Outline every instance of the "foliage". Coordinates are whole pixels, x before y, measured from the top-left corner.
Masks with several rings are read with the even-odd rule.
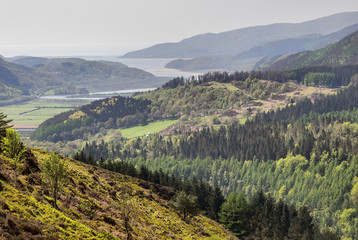
[[[41,141],[46,140],[54,142],[71,140],[81,138],[88,132],[97,133],[103,128],[129,127],[140,124],[145,124],[147,120],[146,116],[148,112],[147,106],[151,103],[147,100],[128,98],[119,96],[112,98],[108,98],[104,100],[98,100],[83,106],[77,110],[65,112],[42,123],[35,131],[32,136],[32,138]]]
[[[116,97],[98,101],[85,105],[78,110],[62,113],[42,123],[33,135],[32,139],[55,142],[62,141],[70,141],[86,137],[88,133],[94,134],[104,129],[126,128],[141,125],[156,121],[183,118],[175,127],[167,131],[175,134],[187,132],[191,129],[200,129],[209,125],[217,125],[221,123],[227,125],[250,114],[254,114],[271,106],[273,101],[276,107],[284,103],[294,102],[303,97],[291,94],[293,91],[298,90],[298,84],[288,83],[288,73],[254,71],[249,73],[245,72],[225,73],[211,73],[200,76],[196,79],[174,79],[160,89],[146,93],[138,94],[132,98]],[[198,121],[195,119],[210,116],[217,116],[209,122],[204,119]],[[270,79],[273,81],[264,81],[259,79]],[[292,95],[289,99],[285,99],[288,94]]]
[[[220,218],[220,222],[229,230],[234,233],[236,236],[240,237],[244,236],[247,232],[248,228],[248,224],[247,222],[249,217],[248,214],[248,204],[243,194],[238,194],[231,192],[226,201],[222,206],[219,214]]]
[[[302,207],[296,210],[296,208],[280,200],[276,202],[270,195],[266,195],[261,191],[257,191],[252,197],[250,201],[246,200],[243,194],[239,194],[231,193],[226,201],[223,205],[220,214],[220,222],[241,239],[320,239],[332,239],[333,234],[326,231],[325,235],[320,233],[318,225],[314,223],[309,211],[307,207]]]
[[[212,186],[204,181],[193,178],[183,181],[178,178],[163,172],[161,169],[154,171],[149,170],[146,166],[142,165],[140,166],[139,170],[132,164],[126,162],[109,160],[104,161],[103,154],[100,153],[106,153],[106,145],[102,144],[98,145],[92,143],[90,152],[88,148],[86,152],[83,150],[75,155],[75,159],[92,165],[99,166],[106,169],[135,177],[158,184],[171,187],[181,192],[183,191],[187,195],[194,196],[197,200],[198,207],[203,214],[215,220],[218,220],[218,215],[221,206],[225,200],[223,194],[218,185],[213,184]],[[113,153],[109,154],[113,156]]]
[[[192,195],[188,195],[184,192],[182,191],[178,193],[177,193],[172,203],[175,208],[183,214],[183,219],[185,219],[189,216],[191,217],[197,215],[198,213],[197,197],[196,197]]]
[[[340,214],[340,219],[338,223],[342,232],[345,237],[343,238],[346,240],[350,240],[357,239],[358,237],[357,227],[358,225],[358,213],[356,209],[344,209],[341,215]]]
[[[352,201],[358,208],[358,180],[353,186],[351,191],[351,195]],[[355,177],[356,180],[358,177]]]
[[[6,133],[6,129],[8,128],[8,124],[13,120],[6,120],[6,116],[7,117],[3,112],[0,112],[0,138],[3,137],[5,137]]]
[[[334,82],[335,77],[334,73],[327,73],[325,72],[321,73],[316,73],[310,72],[306,74],[304,78],[304,84],[310,86],[323,86],[332,87]]]
[[[108,157],[120,158],[123,164],[144,165],[152,171],[164,171],[184,179],[189,179],[195,176],[214,185],[218,184],[226,195],[232,192],[241,192],[250,198],[260,188],[276,197],[282,198],[287,202],[300,207],[306,205],[311,208],[315,219],[323,226],[343,234],[342,225],[339,224],[341,212],[345,209],[354,208],[355,204],[353,200],[355,180],[357,173],[358,120],[356,107],[357,103],[357,87],[352,86],[334,95],[317,100],[313,103],[307,100],[277,111],[259,114],[254,120],[248,121],[243,125],[233,124],[227,127],[213,128],[208,128],[181,136],[175,136],[163,137],[155,134],[147,137],[138,138],[128,142],[118,142],[113,145],[115,151],[108,151]],[[93,148],[91,154],[99,151]],[[98,145],[97,149],[105,149]],[[355,223],[350,220],[349,224]],[[100,156],[94,159],[99,160]],[[110,145],[106,148],[111,149]]]
[[[136,209],[135,202],[132,195],[132,190],[130,186],[123,184],[122,186],[122,190],[120,194],[117,194],[117,198],[119,202],[122,214],[122,218],[124,222],[124,226],[126,234],[126,239],[128,240],[133,239],[132,234],[133,229],[132,225],[134,224],[134,220],[137,216],[136,215]]]
[[[42,170],[44,177],[44,179],[46,183],[50,189],[52,193],[53,199],[54,200],[53,205],[56,209],[57,205],[57,201],[58,195],[61,192],[65,185],[67,181],[67,177],[69,173],[68,167],[64,159],[63,159],[58,155],[54,153],[51,153],[49,157],[44,160],[44,164],[43,165]]]
[[[6,136],[1,139],[1,144],[0,144],[2,152],[5,153],[3,154],[9,158],[10,158],[10,162],[15,172],[15,183],[17,183],[17,178],[19,169],[19,165],[23,162],[25,158],[25,154],[27,150],[26,148],[21,141],[20,137],[17,132],[18,131],[11,129],[13,128],[6,128]]]
[[[58,199],[58,208],[53,208],[48,202],[48,190],[41,180],[41,172],[34,172],[28,175],[20,175],[23,184],[21,190],[15,189],[9,181],[13,176],[4,171],[10,167],[8,162],[0,156],[1,172],[8,181],[0,181],[3,187],[0,193],[0,233],[7,239],[18,238],[73,239],[125,239],[126,235],[122,216],[121,205],[118,200],[123,185],[127,185],[132,189],[131,196],[135,204],[136,217],[134,217],[131,227],[133,228],[132,235],[134,239],[147,239],[162,238],[183,239],[190,238],[201,239],[206,238],[210,235],[213,239],[235,239],[233,235],[224,230],[219,224],[200,215],[194,217],[188,222],[182,220],[168,202],[162,198],[173,190],[143,181],[71,160],[67,161],[69,172],[67,178],[68,182],[63,189],[63,197]],[[42,165],[49,157],[49,153],[32,149],[37,164]],[[88,208],[94,213],[89,214]],[[6,225],[11,224],[11,229]]]

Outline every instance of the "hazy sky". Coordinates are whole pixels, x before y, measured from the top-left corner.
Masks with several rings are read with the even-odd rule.
[[[341,12],[358,11],[358,0],[200,0],[0,0],[0,54],[6,56],[24,55],[47,56],[92,55],[121,55],[128,51],[142,48],[164,42],[176,42],[194,35],[210,32],[216,33],[251,26],[282,22],[301,22]]]

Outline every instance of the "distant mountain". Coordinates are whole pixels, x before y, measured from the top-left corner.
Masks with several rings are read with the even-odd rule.
[[[262,46],[255,47],[247,51],[242,52],[237,55],[233,57],[234,60],[255,58],[256,57],[269,57],[271,58],[280,55],[284,55],[313,49],[322,47],[334,42],[338,41],[342,39],[348,35],[358,30],[358,24],[354,24],[337,32],[323,36],[319,35],[313,35],[301,38],[291,39],[287,39],[276,41],[270,42]]]
[[[222,56],[209,56],[196,58],[188,60],[177,59],[170,62],[164,67],[171,68],[189,71],[208,70],[218,69],[227,70],[248,70],[255,69],[261,65],[261,58],[271,58],[303,51],[317,49],[342,39],[346,36],[358,30],[358,24],[354,24],[337,32],[323,36],[322,35],[314,34],[298,38],[280,40],[267,43],[262,46],[255,47],[240,53],[233,57],[228,55]]]
[[[50,60],[47,58],[40,57],[25,56],[21,56],[17,57],[7,58],[6,60],[10,62],[23,65],[29,67],[33,67],[37,65],[45,64],[45,63]]]
[[[230,56],[224,55],[226,56],[205,56],[187,60],[181,59],[177,59],[170,62],[165,65],[165,68],[169,68],[178,69],[184,71],[208,71],[233,70],[233,71],[237,70],[241,70],[245,71],[250,70],[254,64],[262,58],[258,57],[246,59],[234,59]]]
[[[332,44],[324,48],[314,51],[310,51],[302,52],[286,56],[279,58],[271,63],[267,68],[271,70],[289,70],[312,66],[331,66],[354,65],[358,65],[358,31],[337,42]]]
[[[29,90],[26,86],[26,84],[22,86],[23,80],[22,76],[26,75],[27,76],[32,76],[33,70],[21,65],[10,63],[0,58],[0,106],[9,103],[13,103],[25,101],[31,99],[30,95]]]
[[[338,31],[353,24],[358,23],[358,12],[349,12],[345,13],[341,13],[301,23],[282,23],[244,28],[231,31],[214,34],[215,33],[209,33],[198,35],[188,38],[176,43],[166,43],[155,45],[151,47],[136,51],[130,52],[124,55],[125,58],[193,58],[210,55],[233,55],[250,49],[254,47],[261,46],[269,42],[292,38],[296,38],[313,34],[327,35]]]
[[[121,63],[101,61],[89,61],[77,58],[54,58],[54,59],[34,57],[16,57],[5,60],[0,59],[0,83],[2,83],[2,87],[0,87],[0,104],[13,103],[14,98],[18,98],[16,102],[22,100],[24,95],[40,95],[50,90],[55,92],[49,94],[71,94],[79,92],[83,93],[88,91],[107,91],[123,89],[133,89],[147,87],[160,87],[167,79],[157,78],[152,74],[139,69],[129,67]]]

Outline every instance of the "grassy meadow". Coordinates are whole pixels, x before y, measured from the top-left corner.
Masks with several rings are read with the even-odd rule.
[[[35,128],[45,120],[65,111],[71,110],[89,102],[91,100],[73,99],[36,99],[34,100],[18,104],[4,106],[0,107],[0,111],[7,115],[8,119],[13,119],[12,124],[17,128]]]
[[[159,121],[146,124],[148,125],[143,126],[139,126],[123,129],[120,130],[121,133],[124,138],[128,138],[128,139],[141,136],[148,134],[150,134],[157,133],[174,124],[179,120],[165,120],[163,121]]]

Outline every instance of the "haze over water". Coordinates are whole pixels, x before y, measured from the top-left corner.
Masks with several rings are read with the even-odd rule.
[[[138,68],[146,71],[151,73],[156,76],[161,77],[178,77],[182,76],[185,77],[196,76],[202,73],[198,72],[187,72],[174,69],[165,68],[165,65],[171,61],[175,60],[175,58],[143,58],[139,59],[129,58],[120,58],[117,56],[81,56],[79,57],[88,60],[94,60],[99,61],[101,60],[115,62],[119,62],[124,64],[130,67]]]

